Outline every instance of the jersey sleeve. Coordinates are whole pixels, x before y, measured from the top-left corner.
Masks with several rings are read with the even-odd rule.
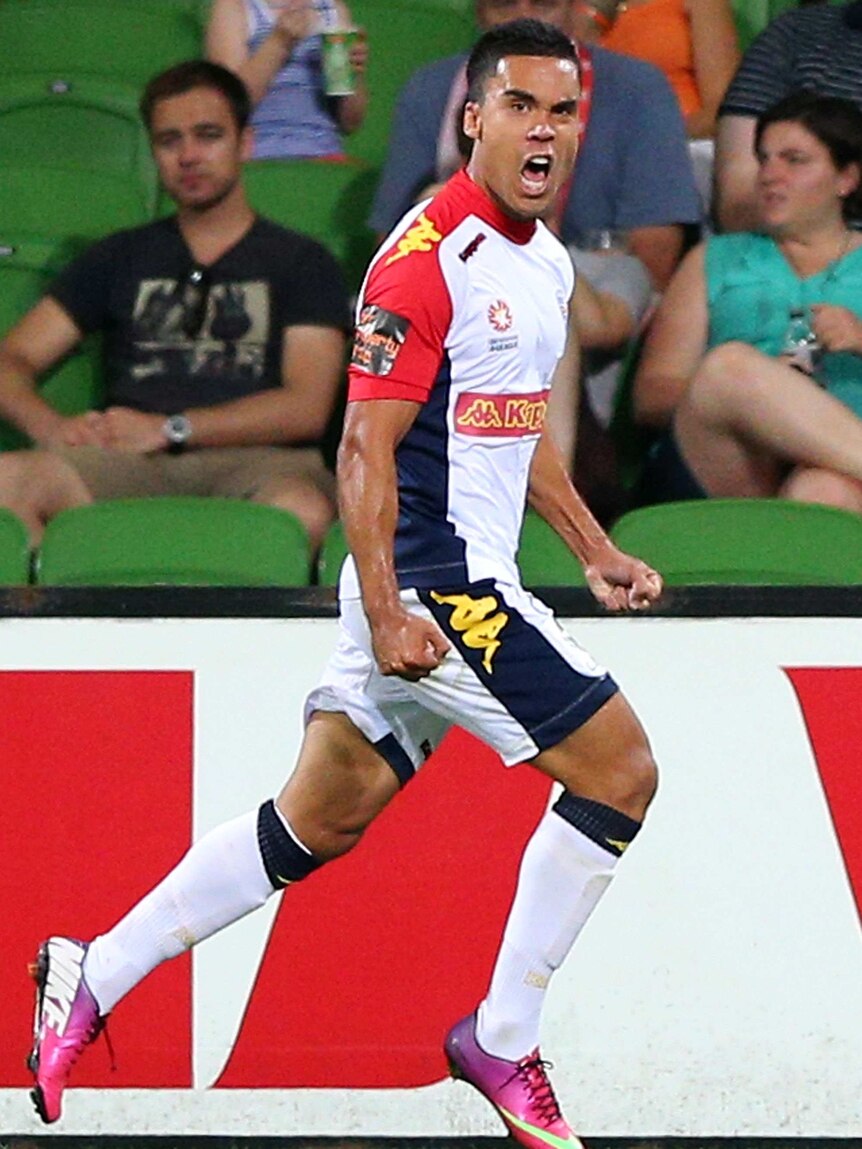
[[[114,280],[124,233],[115,233],[91,246],[64,268],[47,288],[46,295],[54,299],[68,314],[75,324],[83,333],[87,334],[104,329],[108,312],[112,284]]]
[[[440,233],[423,213],[401,238],[385,246],[370,272],[357,309],[357,319],[349,374],[349,400],[404,399],[425,403],[444,360],[446,339],[452,320],[452,300],[440,266],[439,251]]]

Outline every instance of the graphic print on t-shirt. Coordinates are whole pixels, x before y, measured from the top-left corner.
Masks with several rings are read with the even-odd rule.
[[[267,282],[259,280],[208,284],[205,274],[199,280],[145,279],[140,284],[133,312],[134,357],[133,377],[137,379],[176,375],[241,378],[256,385],[263,376],[270,317],[270,302]]]

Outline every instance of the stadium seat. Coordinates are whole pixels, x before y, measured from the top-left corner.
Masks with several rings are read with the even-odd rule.
[[[17,586],[27,584],[29,580],[30,552],[27,532],[23,523],[10,511],[0,507],[0,586]]]
[[[39,298],[55,273],[77,253],[77,248],[66,240],[14,235],[4,232],[0,225],[0,338]],[[81,348],[47,375],[41,383],[41,392],[48,402],[63,414],[74,414],[98,406],[101,392],[98,341],[95,337],[85,341]],[[26,439],[7,424],[0,420],[0,450],[14,449],[28,445]]]
[[[45,585],[98,585],[307,586],[310,569],[309,537],[299,520],[288,511],[236,499],[174,497],[109,500],[61,512],[47,525],[36,561],[36,582]]]
[[[139,181],[146,207],[154,212],[157,195],[157,177],[146,132],[138,112],[139,89],[101,78],[84,76],[75,78],[31,76],[17,76],[0,80],[0,163],[28,167],[61,163],[63,167],[80,167],[112,172]]]
[[[445,56],[469,50],[476,34],[473,21],[455,7],[438,4],[423,6],[416,0],[352,0],[350,7],[355,23],[367,31],[370,47],[367,77],[372,96],[362,128],[345,139],[345,147],[349,154],[379,167],[385,159],[393,111],[399,91],[410,76],[420,66]]]
[[[370,168],[358,161],[342,163],[300,159],[296,160],[260,160],[247,163],[244,169],[244,182],[250,203],[258,212],[280,224],[311,236],[324,244],[340,262],[351,290],[358,288],[374,246],[374,237],[365,224],[373,192],[375,176]]]
[[[343,526],[340,521],[336,521],[330,526],[318,556],[317,569],[317,581],[320,586],[336,586],[343,561],[348,553],[348,549]]]
[[[824,506],[777,499],[704,499],[639,508],[622,516],[610,531],[615,545],[655,566],[669,585],[735,584],[740,585],[862,585],[862,515]]]
[[[535,512],[528,509],[524,521],[518,557],[523,583],[529,587],[552,586],[587,586],[581,565],[557,533]]]
[[[181,60],[201,56],[202,31],[198,16],[193,7],[168,0],[13,0],[1,0],[0,5],[0,42],[3,52],[3,74],[40,73],[51,77],[68,75],[112,77],[133,85],[141,85],[163,68]]]
[[[0,163],[0,229],[17,234],[29,234],[49,239],[67,239],[73,243],[93,240],[113,231],[147,222],[152,216],[138,180],[111,173],[80,168],[57,166],[16,166]]]
[[[15,233],[8,231],[0,220],[0,337],[38,300],[51,277],[65,265],[79,250],[74,244],[61,237],[52,238]]]

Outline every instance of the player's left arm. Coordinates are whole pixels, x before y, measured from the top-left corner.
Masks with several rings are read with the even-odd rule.
[[[645,609],[658,599],[662,590],[662,581],[659,574],[642,561],[619,550],[591,513],[569,478],[562,457],[547,428],[543,432],[532,461],[528,495],[529,503],[559,534],[582,564],[589,587],[595,598],[609,610]]]

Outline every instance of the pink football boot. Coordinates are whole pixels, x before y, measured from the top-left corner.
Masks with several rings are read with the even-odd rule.
[[[456,1024],[445,1039],[444,1049],[453,1077],[465,1080],[490,1101],[502,1118],[514,1140],[527,1149],[583,1149],[582,1143],[570,1128],[563,1117],[545,1070],[547,1063],[541,1060],[538,1048],[517,1062],[495,1057],[482,1050],[476,1039],[476,1019],[474,1013]]]

